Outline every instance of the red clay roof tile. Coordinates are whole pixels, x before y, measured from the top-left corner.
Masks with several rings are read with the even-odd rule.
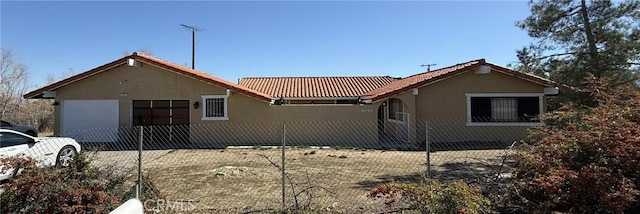
[[[242,78],[239,84],[248,88],[263,92],[273,97],[280,98],[330,98],[359,97],[367,92],[391,83],[398,79],[387,76],[346,76],[344,77],[252,77]]]
[[[217,85],[224,88],[228,88],[233,91],[237,91],[243,94],[255,97],[256,98],[267,101],[271,101],[272,97],[262,92],[251,89],[234,83],[211,75],[200,71],[196,70],[177,64],[171,62],[147,55],[139,54],[134,53],[134,57],[143,61],[148,60],[154,62],[156,64],[166,68],[170,70],[176,71],[198,79],[203,80],[212,84]]]
[[[222,87],[227,88],[252,97],[269,102],[271,101],[271,97],[268,95],[258,91],[218,78],[203,72],[154,57],[138,53],[137,52],[114,61],[79,74],[73,76],[25,94],[22,96],[26,99],[36,98],[42,95],[46,91],[55,90],[59,88],[105,71],[109,69],[126,63],[128,59],[135,59],[173,71],[194,78]]]
[[[370,91],[366,93],[362,97],[362,99],[369,100],[374,102],[393,95],[405,92],[406,91],[418,87],[446,78],[469,71],[484,65],[490,66],[491,70],[516,77],[542,85],[547,86],[551,84],[551,81],[543,78],[528,74],[514,71],[510,69],[489,63],[488,63],[483,59],[478,59],[435,70],[414,75],[407,77],[384,86]]]
[[[154,57],[142,54],[135,53],[114,61],[25,94],[23,97],[27,99],[40,97],[46,91],[55,90],[59,88],[126,63],[128,59],[133,58],[145,62],[222,87],[227,88],[264,101],[270,101],[275,98],[333,98],[358,97],[374,102],[393,95],[471,70],[483,65],[489,65],[492,70],[546,86],[551,84],[550,80],[532,75],[514,71],[507,68],[488,63],[483,59],[475,60],[428,72],[413,75],[399,80],[388,76],[365,76],[343,77],[252,77],[244,78],[237,84],[218,78],[203,72]]]

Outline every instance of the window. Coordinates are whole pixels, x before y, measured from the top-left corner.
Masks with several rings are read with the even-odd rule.
[[[514,93],[512,94],[467,94],[467,125],[492,126],[498,125],[507,126],[519,126],[541,125],[540,121],[538,117],[542,112],[542,94],[534,94]]]
[[[228,120],[228,116],[227,97],[226,95],[206,95],[202,96],[203,110],[203,115],[202,120]]]
[[[7,147],[31,143],[35,142],[31,138],[16,134],[6,132],[8,133],[0,133],[0,147],[4,148]]]
[[[394,98],[388,100],[388,116],[390,120],[394,120],[401,121],[403,116],[403,105],[402,100]]]

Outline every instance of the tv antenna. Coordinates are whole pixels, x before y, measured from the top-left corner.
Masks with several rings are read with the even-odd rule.
[[[435,66],[437,64],[423,64],[419,66],[423,67],[427,67],[427,72],[431,72],[430,71],[431,66]]]
[[[183,24],[179,24],[184,28],[190,30],[192,33],[192,60],[191,65],[192,69],[195,69],[195,32],[201,32],[202,30],[194,26],[187,25]]]

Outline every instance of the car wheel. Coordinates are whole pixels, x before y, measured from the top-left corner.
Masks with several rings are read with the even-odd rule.
[[[71,162],[72,162],[77,155],[77,153],[76,149],[72,146],[64,146],[59,152],[57,156],[56,162],[56,166],[61,166],[65,167],[69,166]]]

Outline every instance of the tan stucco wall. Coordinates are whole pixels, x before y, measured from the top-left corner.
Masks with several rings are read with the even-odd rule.
[[[357,147],[375,147],[377,134],[375,115],[371,105],[319,106],[273,106],[257,103],[253,108],[257,109],[262,108],[267,110],[261,115],[235,117],[229,112],[230,116],[229,121],[192,121],[192,139],[196,142],[208,143],[209,139],[215,139],[216,143],[228,145],[282,145],[283,127],[286,131],[286,144],[300,146],[334,146]],[[239,105],[230,100],[228,105],[233,106]],[[230,107],[229,111],[238,111]]]
[[[282,144],[283,126],[286,126],[287,145],[316,145],[366,147],[392,147],[378,144],[377,112],[383,102],[377,102],[371,105],[321,105],[273,106],[266,102],[233,91],[228,99],[228,112],[229,120],[221,121],[202,120],[202,107],[195,109],[190,106],[190,139],[192,144],[204,147],[221,147],[229,145],[278,145]],[[478,141],[509,141],[521,139],[526,135],[526,127],[466,127],[466,93],[543,93],[543,87],[520,79],[495,72],[482,75],[467,73],[425,86],[419,87],[418,96],[412,94],[412,90],[390,97],[403,100],[406,112],[410,113],[410,142],[421,143],[425,140],[425,121],[430,120],[430,140],[447,142]],[[201,95],[226,95],[226,89],[144,63],[141,67],[136,68],[123,65],[58,89],[56,100],[61,103],[65,100],[76,99],[119,99],[119,126],[124,127],[131,127],[131,100],[188,100],[192,103],[197,101],[202,103]],[[59,135],[61,105],[55,106],[55,132]],[[385,128],[388,133],[395,133],[394,126],[387,120]],[[127,97],[121,97],[125,92]]]
[[[493,71],[488,74],[476,74],[473,72],[467,72],[457,76],[419,88],[419,92],[415,100],[416,108],[416,123],[423,124],[428,120],[430,129],[429,141],[438,142],[492,141],[510,142],[516,140],[524,139],[527,135],[527,127],[472,127],[466,125],[467,113],[466,93],[543,93],[544,87],[515,77]],[[425,136],[425,130],[424,126],[417,129],[417,142],[424,142]],[[411,94],[410,91],[404,94]]]
[[[120,126],[131,126],[130,114],[131,110],[131,100],[188,100],[192,103],[196,101],[202,102],[201,95],[226,95],[226,89],[219,87],[147,64],[143,64],[142,67],[136,68],[123,65],[68,85],[57,90],[56,101],[71,99],[119,99]],[[255,120],[257,115],[265,115],[267,109],[263,108],[267,103],[256,99],[238,94],[233,92],[229,99],[230,106],[229,117],[237,121]],[[202,114],[202,108],[196,109],[190,108],[190,121],[200,121]],[[126,93],[128,97],[121,97],[120,93]]]
[[[294,106],[290,105],[270,105],[261,101],[249,102],[237,96],[236,100],[229,99],[229,121],[201,121],[199,117],[192,120],[192,141],[196,142],[209,143],[210,139],[215,139],[215,143],[227,145],[281,145],[283,136],[283,127],[286,131],[286,144],[301,146],[334,146],[338,145],[350,147],[363,146],[374,146],[377,136],[375,114],[371,105],[298,105]]]
[[[267,102],[232,91],[228,99],[228,114],[229,120],[218,121],[202,120],[202,95],[226,95],[226,89],[144,63],[138,68],[122,65],[96,75],[84,79],[56,90],[56,101],[61,103],[65,100],[96,99],[119,99],[119,126],[124,127],[131,127],[131,100],[190,100],[191,103],[200,102],[201,107],[197,109],[190,107],[191,137],[191,142],[198,144],[251,145],[280,144],[282,137],[282,124],[291,123],[287,129],[288,144],[313,145],[331,145],[337,143],[354,146],[358,144],[369,144],[374,143],[377,137],[376,126],[376,112],[372,105],[290,106],[271,106]],[[60,118],[61,106],[55,106],[55,133],[60,134]],[[125,92],[127,97],[121,97]]]
[[[408,129],[414,130],[414,128],[411,128],[417,124],[414,124],[416,114],[415,113],[416,111],[415,96],[411,95],[411,90],[408,92],[399,94],[389,97],[386,101],[393,99],[398,99],[402,101],[403,105],[403,113],[409,113]],[[396,129],[398,126],[395,121],[389,120],[389,105],[381,107],[384,108],[385,120],[383,121],[386,134],[385,136],[382,136],[384,141],[392,142],[398,139],[404,139],[404,137],[400,137],[395,135],[398,133]],[[408,134],[409,142],[415,142],[415,131],[410,131]]]
[[[289,121],[287,124],[287,138],[289,142],[301,145],[331,145],[335,142],[342,146],[357,147],[373,147],[377,142],[377,122],[376,120],[377,112],[372,105],[345,105],[341,106],[271,106],[276,120]]]

